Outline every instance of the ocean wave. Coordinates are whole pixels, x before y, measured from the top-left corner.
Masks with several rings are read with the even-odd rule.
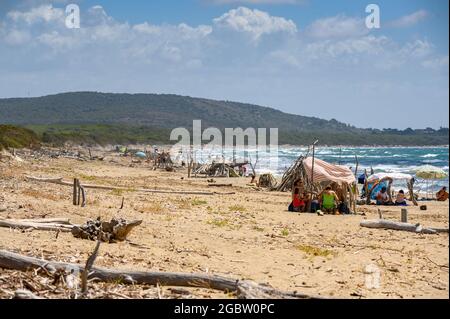
[[[430,158],[437,157],[440,155],[438,154],[433,154],[429,153],[431,154],[427,154],[420,156],[423,158]]]

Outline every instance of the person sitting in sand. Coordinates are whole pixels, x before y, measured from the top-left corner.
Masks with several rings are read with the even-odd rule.
[[[377,193],[376,198],[376,204],[379,205],[390,205],[392,204],[389,198],[388,192],[386,187],[382,187],[380,191]]]
[[[340,215],[339,214],[337,210],[339,201],[339,197],[337,195],[332,189],[329,185],[319,196],[319,199],[321,210],[322,211],[326,213],[332,213],[336,215]]]
[[[397,195],[395,202],[395,205],[400,206],[407,206],[406,198],[405,194],[403,190],[400,190]]]
[[[300,193],[300,189],[299,188],[295,188],[294,192],[292,195],[292,201],[290,205],[288,210],[292,212],[302,212],[305,210],[306,204],[304,199],[303,194]]]
[[[446,187],[444,187],[436,193],[436,197],[437,201],[445,201],[449,198],[449,194]]]

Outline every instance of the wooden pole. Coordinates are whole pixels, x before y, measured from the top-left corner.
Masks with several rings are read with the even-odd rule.
[[[78,206],[80,205],[81,191],[81,185],[79,179],[77,179],[77,201],[76,205]]]
[[[312,164],[311,181],[311,189],[309,193],[310,194],[310,198],[308,201],[307,207],[307,211],[310,212],[311,210],[312,198],[312,194],[313,194],[312,190],[314,183],[314,175],[315,157],[315,147],[318,142],[318,140],[316,140],[313,144],[312,160]]]
[[[74,178],[73,187],[73,205],[77,205],[77,180],[78,179]]]
[[[406,223],[408,222],[408,213],[407,209],[401,209],[401,222]]]

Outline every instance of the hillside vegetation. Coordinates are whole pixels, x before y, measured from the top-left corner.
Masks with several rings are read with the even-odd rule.
[[[4,149],[15,148],[22,148],[27,147],[31,148],[34,147],[39,146],[40,142],[38,136],[34,132],[30,130],[25,128],[8,125],[0,125],[0,150]]]
[[[73,92],[34,98],[22,98],[0,99],[0,123],[26,126],[35,130],[44,141],[58,143],[68,140],[98,144],[136,142],[153,143],[169,143],[169,136],[171,129],[178,127],[192,128],[192,120],[202,120],[202,128],[215,127],[220,129],[229,128],[279,128],[279,144],[307,144],[319,138],[321,144],[334,145],[437,145],[448,144],[448,128],[416,130],[408,129],[403,131],[392,129],[383,130],[358,128],[335,120],[328,120],[284,113],[271,108],[248,104],[172,95],[142,94],[118,94],[87,92]]]

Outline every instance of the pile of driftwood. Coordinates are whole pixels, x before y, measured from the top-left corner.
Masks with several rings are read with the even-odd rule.
[[[139,220],[128,222],[123,219],[117,219],[113,218],[110,222],[103,221],[99,218],[96,220],[88,220],[85,224],[78,226],[74,226],[71,230],[72,235],[77,238],[85,239],[102,241],[103,242],[112,243],[120,241],[125,241],[128,235],[133,228],[141,224],[143,220]]]
[[[63,149],[58,149],[46,147],[39,147],[41,148],[29,149],[23,149],[15,151],[17,154],[26,158],[32,158],[36,159],[45,158],[55,158],[53,159],[63,158],[74,159],[80,161],[99,160],[103,160],[105,157],[92,155],[91,149],[83,150],[70,150],[62,148]]]
[[[192,175],[193,173],[196,178],[198,174],[204,177],[239,177],[239,175],[234,169],[231,165],[224,163],[212,163],[210,164],[203,164],[196,167],[192,170]]]
[[[260,175],[259,179],[258,184],[259,187],[266,188],[272,190],[277,188],[277,181],[273,175],[269,173],[265,174]]]
[[[158,168],[167,169],[165,170],[172,168],[174,164],[172,160],[169,152],[162,151],[164,152],[154,154],[153,157],[154,164],[154,168]]]

